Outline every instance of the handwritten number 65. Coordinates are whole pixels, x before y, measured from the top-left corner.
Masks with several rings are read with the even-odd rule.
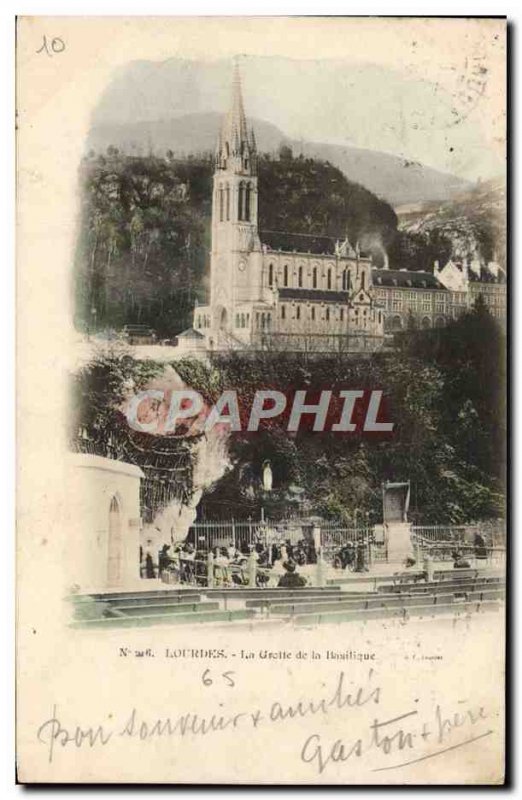
[[[233,671],[228,671],[221,674],[221,677],[225,680],[227,687],[231,688],[235,686],[235,682],[231,676],[235,674]],[[207,686],[211,686],[214,682],[210,675],[211,671],[210,669],[206,669],[202,676],[202,681],[203,685]]]

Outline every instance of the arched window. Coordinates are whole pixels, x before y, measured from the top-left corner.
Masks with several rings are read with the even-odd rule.
[[[365,290],[366,286],[365,287],[366,281],[366,273],[363,271],[361,274],[361,289]]]
[[[326,321],[329,321],[330,319],[330,309],[328,308],[326,308],[325,317]]]
[[[268,273],[268,284],[271,288],[273,285],[273,264],[271,263],[269,264]]]
[[[312,306],[311,311],[311,319],[314,320],[315,320],[315,308],[316,307]]]
[[[246,325],[245,320],[245,316],[243,312],[241,315],[241,328],[245,328]]]
[[[239,183],[238,200],[238,220],[241,221],[244,219],[243,212],[244,214],[244,201],[245,187],[243,182]]]
[[[239,314],[236,314],[235,321],[236,328],[239,328],[240,326],[240,319]]]
[[[301,288],[303,284],[303,267],[301,266],[299,266],[298,273],[298,287],[300,287]]]
[[[281,308],[281,318],[284,319],[286,318],[286,309],[285,305],[282,305]]]
[[[225,191],[226,202],[225,200],[226,212],[226,220],[229,221],[230,219],[230,187],[227,183]]]
[[[283,276],[283,284],[286,288],[288,285],[288,265],[286,264],[284,265]]]
[[[340,321],[342,322],[344,319],[344,310],[342,307],[340,310]]]
[[[301,309],[299,305],[297,305],[296,308],[296,319],[299,320],[300,320],[301,314]]]
[[[244,220],[250,221],[251,197],[251,184],[247,184],[245,191],[245,195]]]
[[[328,269],[327,274],[327,289],[330,290],[331,288],[331,271],[332,270]]]
[[[313,270],[312,282],[313,288],[317,288],[317,267],[314,267]]]
[[[223,193],[223,189],[220,185],[219,190],[219,220],[222,222],[224,218],[224,202]]]
[[[271,315],[269,312],[267,315],[267,328],[270,328],[271,324]]]

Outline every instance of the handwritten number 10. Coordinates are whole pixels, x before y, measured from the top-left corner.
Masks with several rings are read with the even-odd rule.
[[[235,686],[235,683],[231,676],[235,673],[231,671],[228,671],[221,674],[221,676],[225,681],[227,686],[231,688]],[[206,669],[202,676],[202,682],[206,687],[213,685],[214,681],[210,676],[210,669]]]
[[[37,54],[44,52],[50,57],[54,54],[62,53],[65,49],[65,44],[63,40],[59,37],[53,37],[49,43],[47,37],[48,36],[44,35],[42,44],[39,50],[36,51]]]

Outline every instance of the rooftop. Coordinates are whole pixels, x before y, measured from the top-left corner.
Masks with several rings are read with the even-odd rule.
[[[423,288],[436,289],[442,291],[448,291],[431,273],[420,271],[414,271],[383,269],[372,269],[372,275],[373,285],[377,288],[381,286],[386,287],[413,288]]]
[[[336,247],[339,242],[339,238],[309,234],[262,230],[260,233],[261,242],[271,250],[275,251],[279,250],[290,253],[294,252],[306,255],[310,254],[336,256]],[[355,252],[352,256],[342,255],[343,258],[356,258]],[[360,253],[360,258],[367,258],[366,254]]]
[[[293,300],[323,302],[338,302],[347,303],[349,298],[348,292],[333,291],[314,289],[308,289],[289,287],[284,287],[279,289],[279,298],[283,300]]]

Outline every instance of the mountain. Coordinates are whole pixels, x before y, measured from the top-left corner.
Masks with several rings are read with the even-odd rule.
[[[496,261],[505,269],[506,265],[506,192],[504,180],[498,179],[480,182],[443,203],[432,202],[406,205],[395,209],[399,220],[399,237],[396,243],[400,242],[400,234],[406,234],[410,242],[417,240],[446,242],[448,251],[445,255],[457,260],[463,260],[477,258],[483,262]],[[408,268],[408,263],[402,258],[401,263]]]
[[[270,153],[276,152],[282,144],[290,146],[295,154],[328,161],[341,170],[350,181],[360,184],[395,207],[407,204],[448,200],[458,193],[470,188],[469,182],[418,163],[385,153],[356,147],[293,139],[287,136],[276,126],[259,119],[252,119],[259,150]],[[114,146],[124,153],[132,155],[144,155],[150,152],[160,155],[169,150],[180,156],[214,151],[222,115],[215,112],[203,112],[163,119],[120,123],[114,121],[94,122],[87,137],[87,151],[103,152],[110,146]]]

